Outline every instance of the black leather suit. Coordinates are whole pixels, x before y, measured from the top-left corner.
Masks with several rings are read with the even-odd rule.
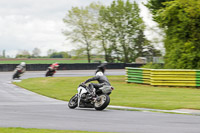
[[[89,79],[84,82],[85,84],[90,82],[93,81],[98,81],[99,84],[95,83],[91,83],[89,84],[89,88],[93,88],[94,87],[98,93],[99,89],[99,88],[103,87],[105,85],[111,86],[110,82],[109,81],[105,75],[102,76],[96,76]]]

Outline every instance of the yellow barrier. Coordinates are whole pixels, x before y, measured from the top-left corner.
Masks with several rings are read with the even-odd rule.
[[[125,80],[129,83],[140,83],[147,84],[155,86],[157,85],[162,86],[162,85],[169,86],[200,86],[200,70],[176,69],[150,69],[136,68],[132,68],[128,67],[126,68],[127,76],[127,80]]]

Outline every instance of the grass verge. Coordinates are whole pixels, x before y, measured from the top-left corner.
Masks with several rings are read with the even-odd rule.
[[[200,109],[200,89],[193,88],[173,87],[155,87],[146,85],[134,84],[129,84],[125,82],[125,76],[108,76],[108,78],[115,89],[111,95],[111,101],[110,105],[114,105],[134,107],[139,107],[157,109],[171,110],[176,109],[184,109],[182,108],[191,109]],[[19,86],[27,89],[34,92],[50,97],[62,100],[68,101],[77,91],[77,86],[82,82],[90,77],[50,77],[46,78],[35,78],[25,79],[21,82],[13,83]]]
[[[88,63],[88,60],[86,59],[73,59],[75,60],[71,59],[54,59],[56,60],[52,59],[48,59],[49,58],[45,59],[26,59],[22,60],[24,59],[18,60],[19,59],[14,60],[16,59],[10,60],[2,60],[1,59],[0,64],[20,64],[22,62],[26,62],[26,64],[51,64],[57,62],[62,64],[63,63]],[[97,60],[91,60],[92,63],[96,61]],[[103,61],[102,58],[101,61]]]
[[[82,131],[78,131],[64,130],[58,130],[44,129],[27,128],[0,128],[0,133],[99,133],[101,132],[96,132]]]

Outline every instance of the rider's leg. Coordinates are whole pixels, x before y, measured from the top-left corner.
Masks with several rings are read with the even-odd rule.
[[[92,83],[91,82],[92,86],[96,89],[94,90],[95,94],[101,94],[102,92],[102,90],[98,89],[104,86],[103,85],[105,84],[98,84]]]

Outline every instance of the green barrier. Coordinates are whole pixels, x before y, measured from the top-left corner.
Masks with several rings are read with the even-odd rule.
[[[129,83],[139,83],[150,84],[150,71],[149,69],[137,68],[126,67],[127,76],[126,74],[127,80],[125,80]]]
[[[131,83],[136,83],[147,84],[155,86],[195,86],[197,87],[200,86],[200,70],[196,70],[180,69],[152,69],[136,68],[126,67],[126,71],[127,75],[126,74],[127,79],[126,82]]]

